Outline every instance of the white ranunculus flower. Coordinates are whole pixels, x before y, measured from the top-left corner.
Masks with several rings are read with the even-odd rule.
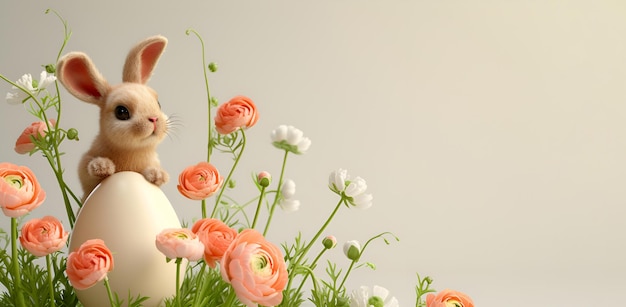
[[[294,181],[290,179],[286,179],[283,184],[281,189],[281,193],[282,197],[286,199],[290,199],[294,197],[296,190],[296,185]]]
[[[360,209],[367,209],[372,206],[373,201],[373,197],[372,194],[367,194],[363,193],[353,197],[350,203],[356,207]]]
[[[45,71],[42,71],[40,75],[40,79],[37,88],[40,90],[45,89],[48,85],[53,84],[57,77],[52,74],[50,74],[44,70]]]
[[[339,169],[337,170],[332,172],[329,177],[329,188],[333,191],[339,194],[340,194],[346,189],[345,182],[348,177],[347,172],[347,170],[343,169]]]
[[[281,125],[273,130],[271,134],[271,139],[275,147],[289,151],[298,154],[303,154],[307,151],[311,144],[311,140],[303,136],[303,132],[293,126]]]
[[[365,180],[359,177],[357,177],[352,180],[351,179],[349,185],[345,188],[345,192],[346,196],[353,197],[358,195],[361,194],[367,190],[367,185]]]
[[[382,287],[376,285],[371,288],[363,286],[358,289],[353,291],[350,298],[350,307],[372,307],[370,306],[379,307],[399,307],[399,304],[396,298],[390,295],[388,290]]]
[[[283,199],[279,202],[279,207],[280,205],[281,209],[287,212],[293,212],[299,210],[300,205],[300,201],[299,200],[291,199]]]
[[[275,129],[271,132],[271,140],[274,142],[280,142],[286,139],[287,135],[287,131],[288,129],[286,125],[281,125]]]
[[[304,153],[308,150],[311,145],[311,141],[309,138],[305,137],[303,137],[296,145],[299,153]]]
[[[30,92],[35,91],[35,88],[33,86],[33,80],[31,74],[24,74],[20,79],[16,81],[16,84],[22,87],[27,90],[32,91]],[[16,87],[13,88],[17,89]]]

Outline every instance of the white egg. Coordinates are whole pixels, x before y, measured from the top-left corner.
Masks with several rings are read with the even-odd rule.
[[[105,179],[88,197],[79,213],[71,236],[69,250],[74,251],[85,241],[91,239],[102,239],[113,254],[114,268],[108,275],[111,288],[126,304],[129,291],[134,298],[138,295],[150,297],[142,306],[160,306],[164,298],[174,296],[176,289],[176,266],[174,261],[166,262],[166,258],[155,246],[155,236],[165,228],[180,228],[181,224],[176,213],[165,195],[160,188],[146,181],[141,174],[133,172],[119,172]],[[82,304],[87,307],[98,306],[108,306],[108,298],[103,281],[88,289],[75,291]],[[181,270],[181,281],[184,271],[184,266]]]

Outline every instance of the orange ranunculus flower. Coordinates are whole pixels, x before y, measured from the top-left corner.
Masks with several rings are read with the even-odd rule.
[[[240,128],[249,128],[256,124],[258,120],[258,115],[256,107],[252,100],[250,98],[243,96],[236,96],[226,103],[223,104],[218,107],[215,118],[215,122],[216,130],[221,134],[229,134]]]
[[[474,307],[474,304],[471,298],[465,294],[460,292],[448,289],[444,289],[446,290],[441,291],[436,295],[432,294],[428,294],[426,298],[426,306],[429,307]]]
[[[194,200],[200,200],[205,199],[214,194],[221,186],[223,182],[223,178],[220,175],[216,167],[209,163],[205,162],[201,162],[193,166],[188,167],[179,174],[179,183],[177,187],[180,193],[187,198]]]
[[[75,251],[70,253],[67,259],[67,265],[66,272],[70,282],[74,288],[81,290],[86,290],[105,278],[108,273],[113,270],[114,264],[112,253],[106,246],[101,239],[92,239],[86,241]]]
[[[218,219],[212,218],[205,218],[197,221],[192,227],[192,232],[196,234],[204,246],[204,260],[211,268],[215,268],[216,262],[220,260],[230,245],[237,235],[237,231]]]
[[[38,122],[34,122],[24,130],[17,140],[15,146],[14,150],[19,154],[25,154],[30,152],[35,148],[35,144],[32,141],[31,136],[38,139],[42,138],[48,132],[45,122],[40,121]],[[56,121],[54,119],[50,119],[48,122],[50,126],[54,126]]]
[[[56,218],[52,216],[46,216],[40,219],[31,219],[22,226],[21,231],[21,235],[19,238],[21,245],[32,254],[38,257],[45,256],[60,250],[64,247],[70,232],[64,231],[62,223]]]
[[[41,188],[33,172],[27,166],[19,166],[6,162],[0,163],[0,206],[4,214],[9,217],[16,218],[25,215],[43,203],[45,199],[46,195],[45,191]]]
[[[245,229],[237,236],[223,256],[220,265],[222,279],[231,284],[239,300],[244,304],[250,307],[259,305],[268,306],[275,306],[281,303],[283,297],[282,292],[288,280],[288,274],[284,260],[279,248],[265,239],[262,234],[253,229]]]
[[[158,250],[170,259],[185,258],[191,261],[196,261],[203,257],[204,245],[199,240],[196,234],[195,234],[190,230],[186,228],[168,228],[170,229],[165,229],[159,233],[156,237],[155,243]]]

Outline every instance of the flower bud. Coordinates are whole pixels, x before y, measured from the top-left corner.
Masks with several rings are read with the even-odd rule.
[[[211,72],[216,72],[218,69],[217,64],[214,62],[210,62],[212,63],[209,63],[208,67]]]
[[[323,246],[327,249],[331,249],[335,247],[337,243],[337,240],[334,236],[330,235],[326,237],[322,240],[322,242]]]
[[[44,66],[46,72],[52,74],[54,74],[56,71],[55,65],[53,64],[48,64]]]
[[[260,186],[264,187],[268,187],[270,185],[271,181],[271,176],[268,172],[264,171],[262,171],[257,175],[257,179]]]
[[[345,243],[343,248],[344,252],[344,253],[348,258],[349,259],[353,261],[358,261],[360,257],[361,249],[360,244],[357,240],[352,240]]]
[[[67,131],[67,135],[68,139],[73,140],[79,140],[78,136],[78,132],[77,129],[73,128],[71,128]]]

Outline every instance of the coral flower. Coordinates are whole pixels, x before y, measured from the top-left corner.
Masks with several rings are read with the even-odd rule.
[[[170,259],[185,258],[191,261],[196,261],[203,257],[204,245],[199,240],[197,235],[190,230],[185,228],[172,228],[168,229],[165,229],[160,233],[156,237],[155,243],[158,250]]]
[[[445,289],[436,295],[432,294],[428,294],[426,298],[426,306],[429,307],[474,307],[474,304],[471,298],[465,294],[460,292],[448,289]]]
[[[221,259],[233,240],[237,237],[237,231],[224,223],[221,220],[212,218],[205,218],[195,222],[192,228],[192,232],[196,234],[204,246],[204,260],[211,268],[215,268],[217,262]]]
[[[4,162],[0,164],[0,206],[4,214],[9,217],[16,218],[24,215],[36,208],[45,200],[46,194],[40,185],[32,171],[27,167]]]
[[[217,132],[224,135],[234,132],[240,128],[249,128],[256,124],[258,120],[258,115],[256,107],[252,100],[250,98],[243,96],[236,96],[226,103],[223,104],[218,107],[215,118],[215,124]]]
[[[224,280],[231,284],[237,296],[242,303],[249,307],[260,305],[267,306],[275,306],[281,303],[283,297],[282,292],[286,285],[288,276],[283,256],[278,247],[269,242],[257,231],[253,229],[245,229],[238,235],[224,255],[221,261],[221,273]]]
[[[195,165],[187,167],[179,176],[179,183],[177,187],[180,193],[187,198],[194,200],[200,200],[205,199],[212,195],[221,187],[223,180],[216,167],[209,163],[205,162],[201,162]]]
[[[66,270],[69,280],[73,287],[79,290],[86,290],[105,278],[109,272],[113,270],[114,264],[112,253],[106,246],[102,240],[98,239],[86,240],[76,251],[69,254],[67,261],[67,266]]]
[[[32,254],[38,257],[45,256],[60,250],[64,247],[70,233],[64,230],[62,224],[58,219],[52,216],[46,216],[40,219],[34,219],[30,220],[23,225],[21,231],[21,235],[19,238],[21,245]]]
[[[32,138],[39,140],[45,136],[47,132],[47,125],[42,121],[34,122],[24,130],[18,138],[16,142],[14,150],[19,154],[25,154],[30,152],[35,149],[35,145],[32,140]],[[52,119],[48,121],[48,122],[51,127],[55,125],[56,120]]]

